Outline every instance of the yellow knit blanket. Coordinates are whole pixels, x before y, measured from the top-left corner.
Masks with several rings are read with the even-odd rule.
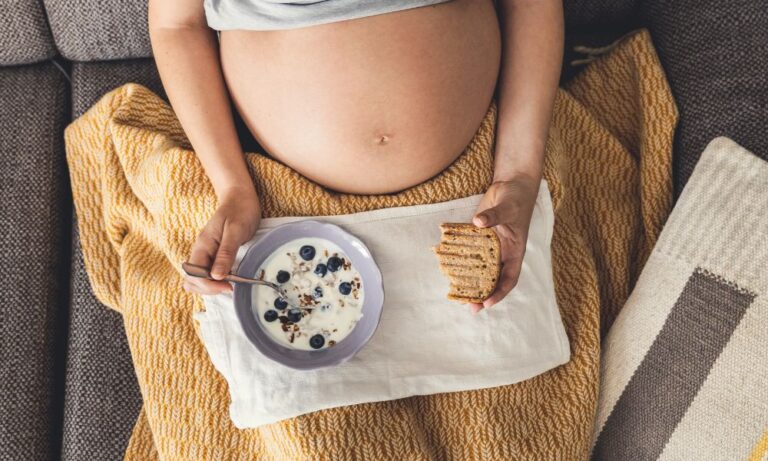
[[[216,205],[215,195],[170,106],[144,87],[129,83],[110,92],[65,130],[66,150],[86,267],[95,293],[101,301],[122,314],[144,404],[126,453],[126,459],[217,460],[221,459],[342,460],[505,460],[522,459],[573,460],[587,457],[597,398],[601,324],[604,330],[625,301],[671,207],[671,145],[678,112],[647,33],[643,31],[626,39],[608,55],[595,62],[558,94],[545,165],[555,210],[555,226],[552,248],[556,293],[573,352],[570,363],[522,383],[484,390],[425,396],[325,410],[253,430],[236,430],[229,420],[227,386],[213,367],[195,330],[192,312],[203,307],[200,298],[182,291],[179,267]],[[497,104],[493,103],[476,135],[460,158],[436,178],[397,194],[377,196],[344,195],[329,192],[277,162],[255,152],[246,156],[267,216],[344,214],[379,208],[445,201],[484,192],[491,178]]]

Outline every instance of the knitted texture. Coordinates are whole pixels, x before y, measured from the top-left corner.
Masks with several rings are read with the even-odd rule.
[[[593,63],[565,89],[558,92],[545,163],[545,175],[552,192],[555,216],[552,256],[557,297],[573,353],[571,362],[520,384],[482,390],[424,396],[324,410],[255,429],[237,431],[229,420],[227,384],[215,371],[196,332],[191,313],[203,307],[200,298],[181,290],[180,263],[186,259],[193,241],[215,209],[216,197],[171,108],[146,88],[130,83],[109,93],[66,129],[66,149],[87,271],[98,299],[122,314],[145,406],[128,448],[126,459],[278,459],[283,460],[584,459],[589,451],[597,397],[601,323],[608,324],[619,310],[657,237],[671,206],[671,144],[678,113],[646,31],[631,36],[606,56]],[[444,201],[484,192],[490,183],[497,109],[493,100],[478,131],[461,156],[439,176],[399,193],[375,196],[331,193],[263,154],[246,155],[266,216],[328,215]]]

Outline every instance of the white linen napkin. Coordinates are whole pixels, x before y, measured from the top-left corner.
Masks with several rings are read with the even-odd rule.
[[[204,296],[205,311],[194,314],[202,340],[214,365],[227,381],[231,399],[230,416],[236,428],[251,428],[327,408],[430,394],[470,390],[512,384],[532,377],[569,361],[570,348],[556,303],[551,265],[550,248],[554,218],[547,182],[542,181],[533,215],[521,274],[516,288],[500,303],[475,315],[469,308],[446,299],[449,282],[439,270],[437,259],[430,248],[440,241],[439,224],[445,222],[470,222],[482,195],[442,203],[385,209],[347,215],[311,218],[335,223],[362,240],[371,251],[383,275],[385,302],[379,326],[369,343],[349,361],[337,367],[311,371],[293,370],[267,359],[248,341],[239,324],[230,294]],[[249,246],[269,229],[284,223],[309,218],[285,217],[262,220],[255,239],[239,249],[235,268]]]

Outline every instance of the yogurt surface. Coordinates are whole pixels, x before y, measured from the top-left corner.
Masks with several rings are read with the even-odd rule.
[[[288,294],[288,299],[284,300],[271,288],[256,285],[252,286],[253,313],[272,339],[285,347],[302,350],[315,350],[331,347],[345,338],[353,329],[362,315],[364,292],[361,276],[349,259],[336,244],[326,239],[316,238],[300,238],[283,244],[264,261],[254,276],[258,278],[279,284]]]

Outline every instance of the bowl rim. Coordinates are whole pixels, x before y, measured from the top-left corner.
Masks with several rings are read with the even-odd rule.
[[[251,285],[234,283],[233,301],[239,323],[250,343],[267,358],[286,367],[298,370],[312,370],[337,366],[351,359],[368,343],[378,329],[385,300],[385,293],[382,273],[367,245],[356,236],[336,224],[316,219],[303,219],[278,225],[263,234],[246,250],[235,272],[238,275],[248,277],[254,275],[244,273],[255,253],[261,250],[259,243],[269,241],[268,236],[283,232],[288,228],[297,227],[306,227],[320,229],[329,229],[325,235],[320,236],[321,231],[310,235],[288,238],[266,252],[262,260],[256,263],[256,268],[281,245],[300,238],[319,238],[331,241],[338,246],[343,247],[347,244],[358,251],[369,261],[368,276],[373,280],[364,279],[366,294],[362,309],[365,315],[376,314],[373,324],[355,346],[348,346],[348,350],[334,358],[317,361],[316,358],[335,350],[347,340],[361,323],[359,321],[349,334],[331,349],[309,350],[292,349],[272,340],[252,311]],[[346,242],[342,244],[329,236],[341,235]],[[380,298],[379,306],[369,307],[367,302],[374,302]],[[342,248],[347,256],[352,257],[346,249]],[[266,346],[265,341],[271,343],[272,347]]]

